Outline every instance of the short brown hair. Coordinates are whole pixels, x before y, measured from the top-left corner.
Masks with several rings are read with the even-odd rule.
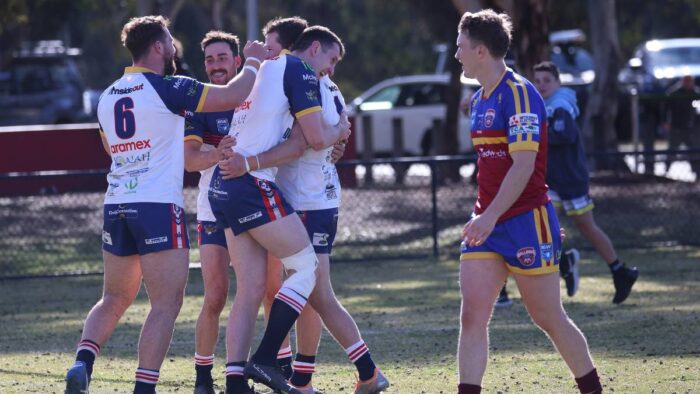
[[[293,51],[303,51],[309,48],[314,41],[319,41],[324,51],[327,51],[334,44],[338,44],[340,51],[340,58],[344,57],[345,51],[344,45],[339,37],[329,29],[323,26],[315,25],[304,30],[304,31],[294,44],[292,48]]]
[[[121,33],[121,42],[131,53],[133,60],[138,60],[148,53],[149,49],[154,42],[164,40],[165,38],[165,32],[170,23],[168,19],[160,15],[151,15],[147,16],[131,18],[124,26]]]
[[[294,17],[282,18],[279,17],[272,20],[267,23],[262,30],[263,36],[265,36],[270,33],[276,32],[278,35],[280,44],[284,48],[289,50],[307,27],[308,27],[308,22],[304,19],[295,15]]]
[[[512,23],[510,17],[504,13],[499,14],[491,9],[486,9],[475,13],[467,12],[463,14],[459,24],[459,32],[467,32],[470,40],[484,45],[489,51],[492,56],[496,58],[504,58],[510,45],[512,34]]]
[[[213,30],[206,33],[206,34],[201,42],[201,47],[202,51],[205,51],[206,47],[214,43],[219,42],[223,42],[228,44],[234,56],[239,56],[239,48],[240,42],[238,36],[226,32]]]
[[[560,80],[560,73],[559,69],[556,64],[550,61],[544,61],[534,66],[533,70],[536,72],[548,72],[552,74],[555,78],[556,80]]]

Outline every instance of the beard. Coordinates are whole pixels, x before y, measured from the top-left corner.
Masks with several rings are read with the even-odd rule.
[[[163,56],[164,62],[164,75],[174,75],[176,70],[176,67],[175,60],[174,56],[169,56],[165,55]]]

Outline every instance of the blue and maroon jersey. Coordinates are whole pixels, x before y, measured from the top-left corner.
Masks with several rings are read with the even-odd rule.
[[[523,77],[507,69],[498,84],[490,92],[485,92],[483,88],[475,93],[471,108],[471,135],[474,148],[478,154],[478,194],[475,209],[476,214],[483,213],[496,196],[507,173],[513,163],[510,153],[518,151],[537,151],[534,171],[523,192],[513,204],[498,220],[499,222],[543,205],[549,200],[547,196],[547,187],[545,183],[547,146],[547,119],[544,101],[533,85]]]

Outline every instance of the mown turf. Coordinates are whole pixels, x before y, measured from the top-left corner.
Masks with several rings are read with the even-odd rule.
[[[607,392],[626,393],[700,393],[700,248],[659,249],[625,250],[622,258],[641,267],[642,275],[630,299],[620,306],[611,305],[612,283],[607,269],[591,251],[583,255],[581,290],[575,297],[564,299],[566,309],[586,335]],[[355,318],[375,359],[393,383],[389,393],[456,393],[456,364],[454,356],[458,330],[459,296],[456,261],[406,261],[337,264],[332,268],[337,295]],[[101,276],[74,278],[0,281],[0,393],[62,393],[65,369],[72,363],[74,349],[85,314],[101,294]],[[495,312],[491,327],[491,352],[484,382],[485,392],[577,393],[568,371],[548,340],[530,321],[511,280],[510,288],[516,303],[513,307]],[[138,335],[148,305],[143,290],[109,342],[105,344],[96,364],[92,393],[126,393],[131,391]],[[160,393],[192,392],[193,374],[194,325],[202,302],[203,289],[199,271],[192,271],[184,304],[169,353],[161,370]],[[327,393],[352,393],[354,369],[329,335],[324,333],[319,355],[315,385]],[[217,384],[223,384],[224,347],[222,330],[215,367]]]

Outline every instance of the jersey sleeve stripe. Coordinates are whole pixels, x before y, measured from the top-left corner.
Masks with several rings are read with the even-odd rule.
[[[479,137],[477,138],[473,138],[472,140],[474,145],[496,144],[505,144],[509,143],[507,137]]]
[[[197,135],[187,135],[189,136],[185,136],[184,140],[187,141],[197,141],[201,143],[203,143],[203,138]]]
[[[200,99],[197,106],[195,110],[195,112],[201,112],[204,106],[208,92],[209,88],[208,84],[204,84],[202,93],[201,94]]]
[[[314,106],[301,111],[300,111],[295,114],[295,117],[298,119],[309,114],[320,111],[323,109],[319,106]]]
[[[527,86],[524,80],[521,76],[516,74],[515,76],[518,82],[518,84],[521,88],[523,92],[523,96],[524,102],[525,112],[528,113],[530,112],[530,103],[528,91]]]
[[[539,142],[535,141],[525,141],[521,142],[515,142],[509,144],[509,152],[524,151],[539,151]]]
[[[507,83],[509,87],[510,87],[513,94],[513,100],[515,107],[515,113],[517,114],[522,112],[521,110],[520,95],[518,90],[515,84],[510,80],[508,80]]]

